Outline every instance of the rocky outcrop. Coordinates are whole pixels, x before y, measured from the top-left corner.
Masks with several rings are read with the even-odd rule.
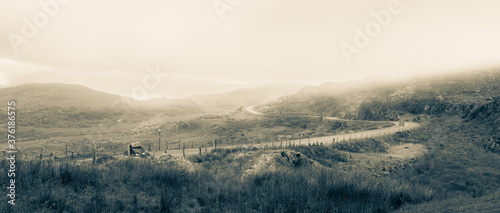
[[[286,168],[292,168],[290,169],[299,168],[305,168],[309,167],[316,168],[323,167],[319,163],[311,159],[299,152],[290,151],[279,151],[267,152],[263,153],[258,157],[252,160],[245,165],[245,169],[243,173],[243,177],[253,174],[256,174],[267,171],[275,171]]]

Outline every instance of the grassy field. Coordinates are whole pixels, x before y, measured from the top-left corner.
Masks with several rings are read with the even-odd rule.
[[[457,201],[463,204],[450,208],[459,211],[484,209],[496,211],[488,202],[498,199],[496,187],[500,181],[499,155],[480,146],[480,138],[476,138],[476,123],[463,121],[457,124],[457,118],[449,117],[433,119],[421,129],[380,138],[358,140],[351,143],[327,147],[313,145],[293,148],[323,165],[322,168],[301,167],[261,172],[243,178],[233,157],[239,150],[218,150],[201,156],[191,156],[190,159],[197,169],[190,171],[181,166],[177,167],[154,161],[138,159],[124,159],[96,165],[87,164],[68,166],[57,164],[51,161],[18,161],[19,197],[15,209],[19,212],[36,212],[40,211],[59,212],[223,212],[385,212],[397,210],[401,211],[424,212],[430,209],[446,210]],[[356,154],[387,153],[390,147],[400,143],[424,144],[429,149],[428,153],[417,159],[411,164],[382,176],[376,176],[364,169],[348,170],[344,169],[358,163],[347,156]],[[2,212],[12,211],[12,206],[6,205],[7,197],[1,199]],[[5,184],[8,180],[4,173],[0,181]],[[9,165],[3,159],[0,163],[4,169]],[[476,204],[464,205],[477,199]]]
[[[235,115],[213,116],[207,115],[195,118],[191,117],[167,118],[163,123],[149,122],[144,122],[137,124],[125,123],[93,128],[53,128],[19,127],[17,146],[23,148],[22,153],[26,158],[39,158],[40,154],[46,159],[52,157],[65,157],[66,145],[68,146],[68,151],[72,152],[76,158],[87,158],[92,156],[93,143],[96,142],[97,155],[116,155],[124,152],[126,144],[134,142],[141,142],[146,151],[153,150],[158,150],[158,129],[162,129],[161,149],[165,150],[168,144],[169,149],[178,149],[184,147],[191,147],[212,146],[215,139],[220,146],[231,145],[246,145],[272,141],[285,140],[292,138],[296,139],[330,135],[342,132],[357,131],[365,129],[375,129],[379,127],[387,127],[393,124],[388,122],[375,122],[353,121],[346,122],[334,121],[322,121],[318,118],[300,118],[296,117],[286,118],[242,117],[245,115]],[[46,137],[34,140],[41,135]],[[7,143],[0,147],[6,149]]]
[[[217,150],[199,155],[190,155],[188,159],[163,156],[156,160],[109,156],[121,153],[126,143],[141,141],[146,149],[157,149],[158,129],[162,130],[162,143],[169,143],[169,148],[206,145],[215,140],[220,145],[237,145],[339,134],[388,126],[391,122],[357,121],[337,121],[308,117],[250,117],[241,114],[196,116],[188,119],[139,123],[106,133],[97,141],[98,159],[95,165],[88,162],[75,161],[69,165],[53,158],[64,156],[65,146],[80,158],[90,157],[93,139],[73,128],[36,129],[22,133],[43,139],[20,142],[17,146],[24,148],[16,162],[17,206],[7,205],[7,195],[0,198],[0,212],[393,212],[500,212],[498,204],[500,176],[500,98],[495,96],[497,81],[490,76],[482,76],[494,85],[486,89],[475,81],[457,84],[446,81],[435,86],[438,93],[432,93],[433,89],[418,91],[408,99],[368,101],[362,106],[364,112],[350,115],[362,119],[381,120],[401,115],[421,124],[418,129],[375,138],[369,138],[347,141],[328,146],[314,143],[272,150],[246,149]],[[10,179],[5,172],[0,178],[1,187],[6,187]],[[286,166],[275,164],[277,158],[290,160]],[[335,110],[328,104],[323,104],[317,110]],[[0,162],[1,168],[9,168],[4,157]],[[55,138],[44,138],[43,131],[47,131]],[[36,157],[43,152],[42,160]],[[466,91],[476,91],[473,96]],[[429,107],[420,105],[430,103]]]

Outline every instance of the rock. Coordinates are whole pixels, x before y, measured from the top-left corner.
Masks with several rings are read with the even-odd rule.
[[[317,168],[322,167],[319,163],[298,152],[290,151],[276,151],[269,153],[264,153],[255,159],[249,162],[248,164],[250,168],[246,169],[243,173],[242,179],[252,174],[255,174],[267,171],[276,171],[280,169],[289,168],[293,169],[296,168],[308,168],[306,167]]]
[[[188,160],[182,157],[173,157],[172,155],[168,154],[164,154],[159,158],[159,162],[161,162],[168,165],[169,166],[184,169],[190,172],[191,172],[195,171],[196,167]]]

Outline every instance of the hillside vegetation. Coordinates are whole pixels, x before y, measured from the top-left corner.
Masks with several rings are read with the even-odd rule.
[[[500,81],[500,71],[487,71],[483,72],[474,72],[423,78],[416,78],[402,82],[380,83],[357,82],[347,83],[326,83],[320,86],[305,88],[295,95],[283,98],[278,101],[260,107],[261,111],[272,114],[302,114],[332,116],[363,120],[397,120],[398,115],[414,114],[438,115],[444,113],[466,113],[471,112],[481,106],[490,102],[499,97]]]
[[[107,128],[111,126],[134,124],[150,120],[150,119],[160,117],[172,117],[202,113],[203,109],[192,101],[184,100],[155,99],[144,101],[140,101],[125,97],[99,92],[83,86],[63,84],[25,84],[20,86],[3,88],[0,89],[0,102],[5,104],[9,101],[15,100],[16,118],[20,141],[25,140],[47,139],[54,136],[52,129],[56,128],[63,129],[74,129],[67,132],[77,136],[85,129],[89,131],[98,131],[104,124]],[[0,127],[5,127],[7,124],[7,116],[0,116]],[[6,115],[7,111],[7,107],[1,107],[0,113]],[[0,136],[5,136],[5,132],[0,132]]]
[[[201,111],[201,108],[192,102],[185,100],[154,99],[146,101],[140,101],[129,98],[97,91],[82,86],[63,84],[25,84],[19,86],[0,89],[0,102],[5,103],[12,100],[16,101],[16,108],[18,112],[17,120],[21,126],[45,127],[49,128],[58,127],[62,128],[75,127],[87,127],[101,123],[106,120],[114,123],[121,122],[138,122],[147,120],[147,118],[157,114],[163,114],[166,116],[173,116],[192,113]],[[6,121],[6,117],[1,117],[0,122]],[[1,112],[5,112],[4,108]]]

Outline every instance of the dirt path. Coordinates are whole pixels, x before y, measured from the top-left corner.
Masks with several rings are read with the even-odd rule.
[[[413,122],[405,122],[405,127],[399,127],[397,122],[393,122],[396,126],[374,130],[370,130],[358,132],[354,132],[345,134],[340,134],[328,136],[301,139],[266,142],[255,144],[246,144],[242,146],[249,147],[259,147],[261,148],[266,146],[273,147],[281,146],[281,145],[285,146],[289,144],[300,145],[306,145],[316,143],[325,145],[329,145],[335,143],[354,140],[357,139],[378,137],[396,133],[396,132],[404,130],[411,130],[417,128],[419,125]],[[199,154],[200,151],[199,148],[185,148],[184,153],[187,155]],[[183,151],[182,149],[174,149],[172,150],[167,150],[167,153],[176,156],[183,156]],[[264,115],[261,113],[253,111],[253,105],[245,108],[249,112],[253,114],[258,113],[255,115]],[[154,151],[150,153],[156,157],[158,157],[166,153],[163,151]],[[243,145],[229,145],[231,146],[218,146],[218,148],[236,148]],[[206,150],[208,153],[215,148],[209,146]],[[203,154],[205,152],[205,148],[201,150]]]

